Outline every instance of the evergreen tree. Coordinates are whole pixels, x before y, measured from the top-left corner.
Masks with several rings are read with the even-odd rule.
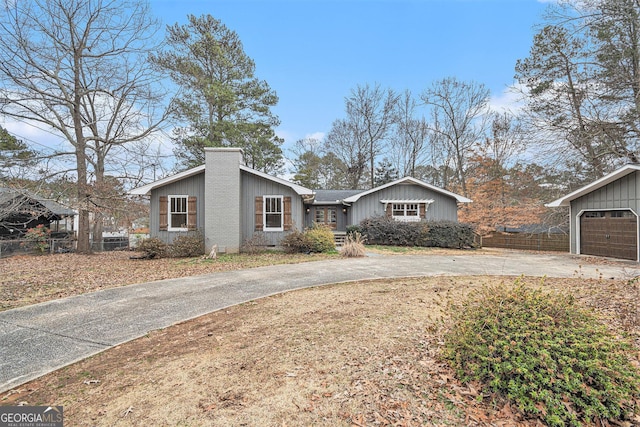
[[[388,158],[384,158],[383,160],[379,162],[377,167],[375,170],[375,176],[374,180],[375,186],[380,186],[389,183],[398,179],[399,175],[398,170],[394,167],[392,163]]]
[[[28,147],[25,143],[9,133],[5,128],[0,127],[0,179],[5,179],[15,168],[28,167],[35,165],[36,161],[35,157],[36,153]]]
[[[204,163],[204,147],[220,147],[231,146],[243,148],[248,165],[265,172],[276,172],[283,166],[280,146],[283,141],[275,135],[274,128],[279,125],[279,119],[270,111],[279,99],[267,83],[255,77],[255,64],[245,53],[238,35],[218,20],[209,15],[198,17],[188,15],[188,24],[169,26],[166,41],[168,48],[152,58],[155,64],[168,71],[173,81],[180,86],[183,95],[176,102],[176,114],[178,119],[187,124],[175,130],[176,154],[186,168]]]

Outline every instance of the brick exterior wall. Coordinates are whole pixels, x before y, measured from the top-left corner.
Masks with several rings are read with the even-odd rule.
[[[243,163],[243,154],[240,148],[205,148],[205,226],[204,230],[205,236],[205,246],[207,254],[215,244],[220,252],[235,253],[239,251],[241,243],[241,226],[240,221],[241,174],[239,166]]]

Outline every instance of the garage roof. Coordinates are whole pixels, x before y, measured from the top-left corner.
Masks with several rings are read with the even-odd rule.
[[[545,205],[547,207],[557,207],[570,206],[570,202],[574,200],[598,189],[605,186],[614,181],[636,171],[640,171],[640,165],[636,164],[629,164],[597,180],[592,183],[581,188],[565,196]]]

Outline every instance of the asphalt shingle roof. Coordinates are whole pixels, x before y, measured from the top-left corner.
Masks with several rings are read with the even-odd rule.
[[[349,197],[358,194],[364,190],[315,190],[315,203],[333,203],[340,202]]]

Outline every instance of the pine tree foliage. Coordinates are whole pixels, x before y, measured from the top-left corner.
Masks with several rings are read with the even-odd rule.
[[[268,172],[278,171],[282,166],[280,145],[284,142],[275,135],[274,128],[279,125],[279,120],[270,110],[278,103],[278,97],[266,82],[255,77],[255,63],[244,51],[243,45],[237,33],[227,27],[219,20],[209,15],[199,16],[189,15],[187,25],[176,24],[167,28],[167,48],[152,57],[155,64],[168,72],[181,91],[175,106],[177,119],[186,124],[175,129],[173,138],[179,147],[174,151],[185,167],[191,167],[204,163],[204,147],[221,147],[230,146],[242,148],[248,165],[256,169]]]

